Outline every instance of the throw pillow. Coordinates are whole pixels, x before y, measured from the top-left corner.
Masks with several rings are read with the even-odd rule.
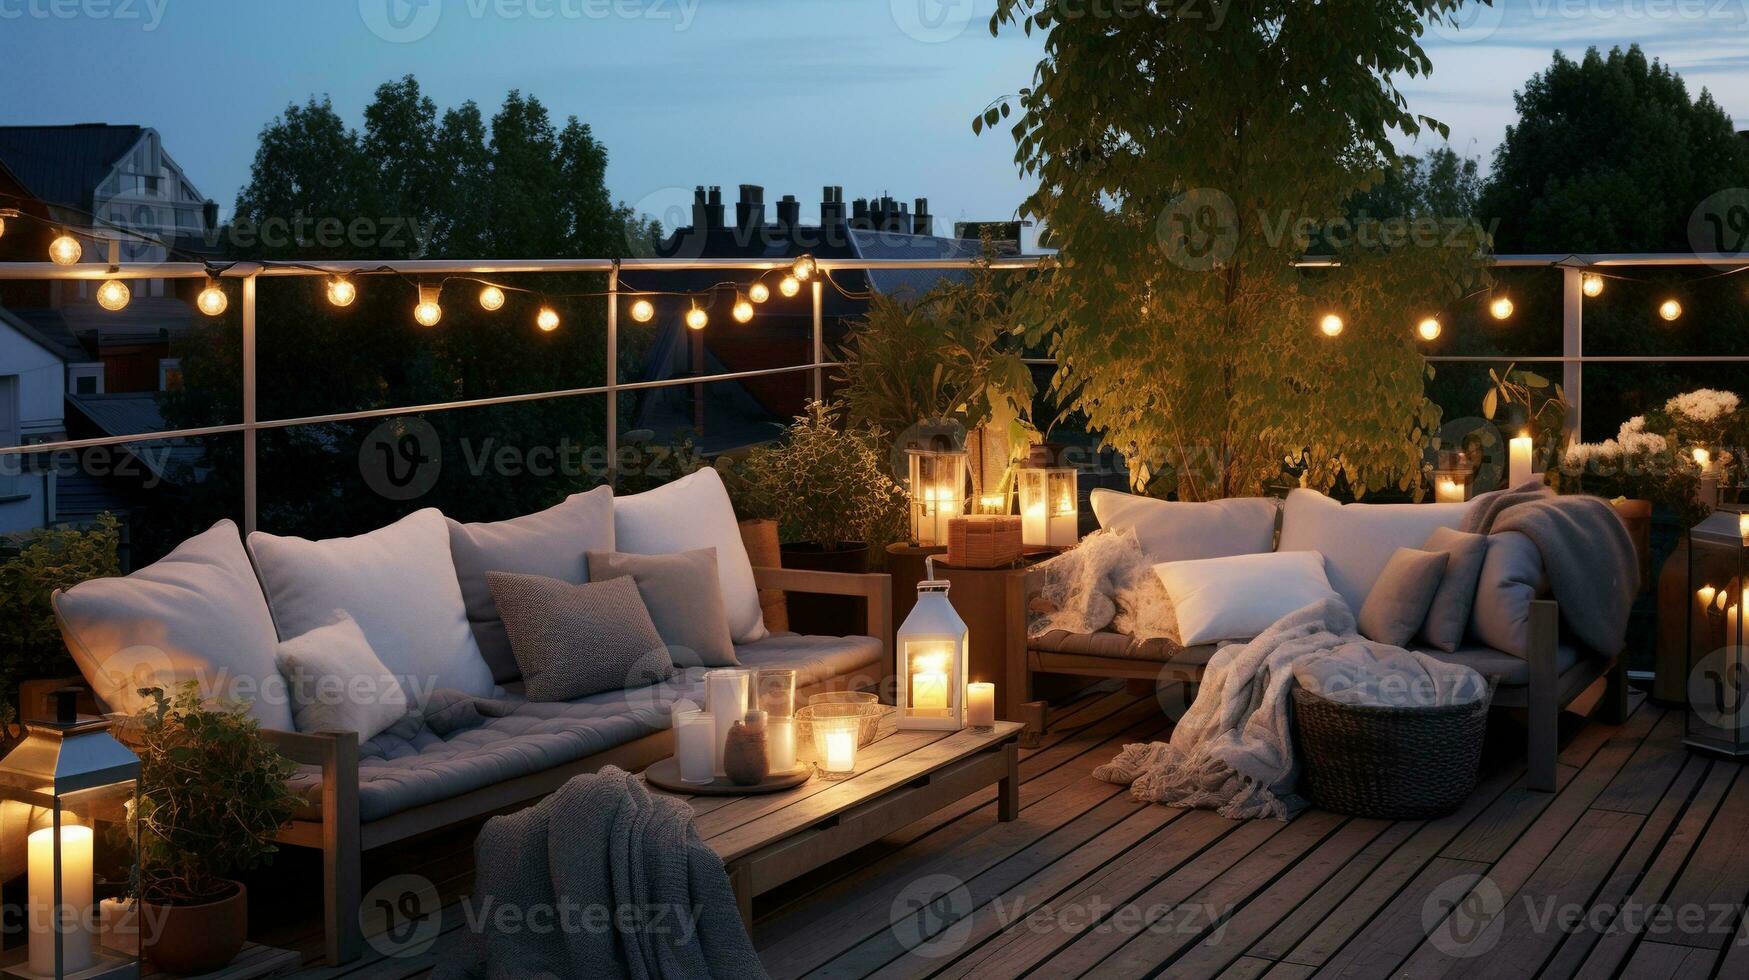
[[[672,659],[653,623],[632,577],[621,577],[579,585],[549,577],[493,571],[486,576],[524,680],[526,697],[532,702],[568,701],[596,693],[645,686],[667,679],[674,671]]]
[[[753,643],[769,635],[763,621],[755,578],[739,530],[735,513],[719,474],[708,466],[688,476],[647,492],[615,499],[615,549],[623,554],[662,555],[715,547],[720,594],[734,643]],[[660,629],[663,620],[652,611]]]
[[[1479,577],[1471,617],[1470,628],[1476,639],[1500,651],[1522,659],[1528,657],[1530,646],[1529,630],[1530,605],[1547,587],[1540,551],[1529,538],[1519,532],[1502,532],[1488,535],[1488,546]]]
[[[606,486],[571,496],[548,510],[501,522],[464,524],[448,519],[449,542],[472,633],[498,684],[517,680],[517,663],[485,577],[490,570],[545,576],[578,585],[588,580],[584,554],[589,551],[611,551],[615,549],[612,489]]]
[[[255,532],[248,540],[280,636],[289,639],[333,622],[338,610],[354,618],[374,652],[401,680],[417,705],[436,688],[452,688],[481,697],[494,693],[494,681],[470,629],[450,549],[448,527],[441,512],[429,507],[383,528],[359,536],[315,541]]]
[[[1314,551],[1323,555],[1330,583],[1354,611],[1362,608],[1368,594],[1396,548],[1419,548],[1437,527],[1458,527],[1470,504],[1342,504],[1310,489],[1293,489],[1284,506],[1279,551]]]
[[[1434,595],[1421,631],[1422,639],[1430,646],[1446,652],[1453,652],[1463,643],[1477,590],[1479,576],[1488,548],[1487,537],[1442,527],[1435,530],[1422,546],[1422,550],[1444,552],[1449,556],[1445,572]]]
[[[676,554],[648,555],[591,552],[587,556],[590,581],[597,582],[628,576],[634,581],[656,629],[676,666],[738,666],[733,640],[718,586],[718,560],[714,549],[708,548]]]
[[[1403,647],[1413,638],[1423,625],[1436,592],[1446,572],[1448,557],[1445,553],[1398,548],[1387,562],[1356,618],[1359,631],[1368,638],[1392,646]]]
[[[1161,563],[1154,568],[1171,598],[1183,646],[1192,646],[1224,640],[1248,640],[1258,635],[1283,616],[1318,601],[1338,597],[1326,577],[1322,558],[1314,553],[1286,552]]]
[[[1090,493],[1090,504],[1102,528],[1116,531],[1133,530],[1144,555],[1155,562],[1191,560],[1273,551],[1279,503],[1271,498],[1233,498],[1204,502],[1172,502],[1097,488]]]
[[[293,718],[275,662],[276,635],[271,615],[235,524],[223,519],[210,529],[183,542],[166,557],[127,576],[89,580],[50,597],[69,652],[94,693],[110,711],[132,713],[148,705],[136,690],[153,687],[171,688],[193,679],[203,695],[248,702],[250,714],[265,728],[293,731]]]
[[[342,616],[339,620],[280,643],[277,652],[278,667],[288,686],[298,732],[356,732],[362,743],[399,722],[410,710],[404,687],[372,649],[362,630],[350,616]]]

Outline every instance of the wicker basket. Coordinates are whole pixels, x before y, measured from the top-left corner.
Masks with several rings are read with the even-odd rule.
[[[948,522],[947,564],[963,568],[996,568],[1012,565],[1023,558],[1022,522],[1019,516],[980,515],[952,518]]]
[[[1300,793],[1320,808],[1355,816],[1385,819],[1429,819],[1450,813],[1458,808],[1474,789],[1486,728],[1489,697],[1461,705],[1434,707],[1394,707],[1351,705],[1329,700],[1296,686],[1293,693],[1296,746],[1301,766]]]

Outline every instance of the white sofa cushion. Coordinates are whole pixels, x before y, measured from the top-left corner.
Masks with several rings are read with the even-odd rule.
[[[718,472],[709,466],[674,482],[640,494],[614,498],[616,549],[623,553],[649,555],[673,554],[712,547],[716,549],[719,583],[734,643],[753,643],[767,636],[752,568],[740,533],[734,509]]]
[[[1322,557],[1304,552],[1282,552],[1160,563],[1153,568],[1169,593],[1179,625],[1181,643],[1186,647],[1226,640],[1248,640],[1258,635],[1283,616],[1318,601],[1337,597],[1326,577]]]
[[[278,644],[278,667],[288,686],[298,732],[356,732],[362,743],[398,723],[410,710],[404,687],[377,655],[352,617],[343,614],[337,621]]]
[[[1279,503],[1271,497],[1231,498],[1205,502],[1173,502],[1097,488],[1090,493],[1090,504],[1102,528],[1113,530],[1133,529],[1144,556],[1155,562],[1182,561],[1273,551]]]
[[[274,658],[277,639],[269,610],[235,524],[223,519],[210,529],[183,542],[166,557],[127,576],[88,580],[51,597],[68,649],[93,691],[111,711],[133,713],[148,703],[135,692],[141,687],[172,687],[194,680],[204,696],[231,698],[250,703],[250,713],[263,727],[293,731],[293,718]]]
[[[1294,489],[1285,502],[1278,551],[1314,551],[1323,554],[1329,582],[1352,610],[1358,611],[1392,555],[1400,548],[1420,549],[1437,527],[1457,528],[1470,504],[1341,504],[1311,489]]]
[[[471,631],[450,548],[447,521],[436,508],[427,508],[365,535],[316,541],[255,532],[247,539],[280,636],[289,639],[334,622],[339,611],[353,617],[374,652],[401,680],[417,704],[435,688],[450,688],[482,697],[494,693],[494,680]]]

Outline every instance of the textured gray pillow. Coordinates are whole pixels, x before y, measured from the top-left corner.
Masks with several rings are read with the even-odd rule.
[[[1422,546],[1423,551],[1445,553],[1448,557],[1445,572],[1435,593],[1421,631],[1421,637],[1431,647],[1451,653],[1463,643],[1476,595],[1478,579],[1488,550],[1487,536],[1441,527],[1433,532]]]
[[[1447,555],[1441,552],[1431,552],[1399,547],[1391,556],[1369,593],[1357,617],[1357,624],[1361,633],[1372,640],[1398,647],[1405,646],[1421,627],[1445,570]]]
[[[715,547],[659,556],[593,552],[586,555],[590,579],[597,582],[628,576],[634,580],[653,621],[676,666],[739,666],[719,584]]]
[[[471,630],[496,683],[505,684],[517,679],[517,663],[485,577],[489,570],[539,575],[579,585],[587,580],[584,553],[616,548],[612,489],[601,487],[575,495],[544,511],[496,523],[463,524],[448,519],[449,543]]]
[[[567,701],[592,694],[653,684],[671,676],[674,666],[633,582],[624,579],[578,585],[542,576],[489,571],[487,580],[524,680],[526,697],[533,702]]]

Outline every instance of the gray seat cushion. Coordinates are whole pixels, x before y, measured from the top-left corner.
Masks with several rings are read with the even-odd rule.
[[[847,677],[858,687],[876,683],[892,672],[890,662],[885,662],[883,646],[879,640],[868,636],[836,637],[804,636],[791,633],[774,633],[761,640],[736,646],[736,657],[743,667],[793,668],[797,670],[796,686],[800,689]]]
[[[1417,647],[1419,651],[1442,661],[1470,667],[1486,678],[1496,679],[1501,686],[1522,686],[1528,684],[1529,666],[1527,661],[1484,645],[1471,643],[1459,647],[1456,651],[1448,652],[1425,646]],[[1557,648],[1556,668],[1557,676],[1564,673],[1578,663],[1582,653],[1576,648],[1568,645],[1562,645]]]

